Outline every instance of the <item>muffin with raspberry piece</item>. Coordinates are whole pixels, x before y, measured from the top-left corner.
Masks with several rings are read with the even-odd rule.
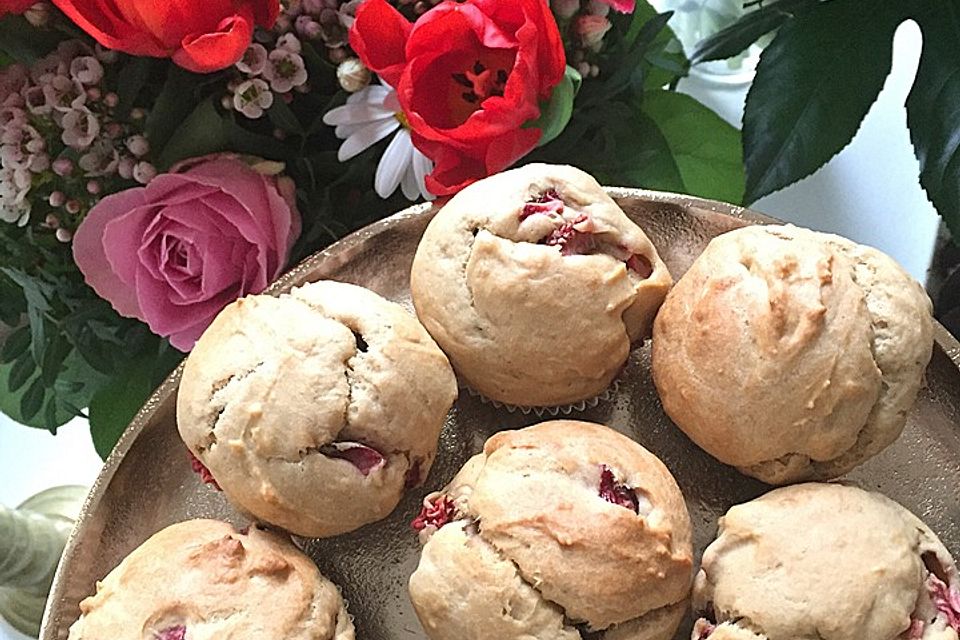
[[[457,394],[456,378],[445,356],[416,319],[403,308],[360,286],[323,280],[302,286],[283,296],[251,295],[228,306],[203,334],[186,362],[177,398],[177,420],[181,437],[233,504],[246,513],[305,537],[326,537],[344,533],[385,517],[394,509],[406,490],[423,482],[436,455],[439,434]]]
[[[446,354],[465,383],[490,399],[513,405],[543,407],[565,405],[593,398],[605,390],[623,367],[633,343],[647,335],[654,317],[673,280],[645,232],[634,224],[591,176],[573,167],[533,164],[486,178],[464,189],[442,208],[428,226],[416,252],[411,273],[411,289],[418,316]]]
[[[355,640],[354,627],[338,589],[320,573],[312,561],[281,536],[252,527],[248,533],[237,532],[227,523],[211,520],[191,520],[169,526],[149,538],[97,584],[96,594],[80,602],[81,618],[70,627],[68,640],[209,640],[224,638],[258,638],[264,640]]]
[[[554,421],[490,437],[482,453],[470,459],[444,491],[428,496],[421,513],[413,524],[425,542],[419,564],[409,581],[410,596],[421,623],[432,640],[538,639],[577,640],[584,638],[667,640],[674,634],[686,609],[692,574],[691,523],[681,492],[666,467],[642,446],[605,426],[584,422]]]
[[[960,629],[960,581],[954,560],[935,534],[913,514],[887,497],[851,486],[811,483],[778,489],[750,502],[732,507],[720,521],[718,538],[707,547],[694,588],[694,607],[704,615],[694,626],[693,640],[955,640]]]

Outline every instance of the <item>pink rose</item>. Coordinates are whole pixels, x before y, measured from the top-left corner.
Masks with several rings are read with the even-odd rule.
[[[141,319],[158,335],[168,336],[173,347],[188,351],[220,310],[232,301],[247,294],[260,292],[278,275],[286,264],[291,246],[300,234],[300,219],[294,203],[293,184],[289,178],[262,175],[236,156],[220,155],[190,160],[155,178],[145,187],[131,189],[106,197],[94,206],[75,232],[73,255],[88,284],[122,315]]]

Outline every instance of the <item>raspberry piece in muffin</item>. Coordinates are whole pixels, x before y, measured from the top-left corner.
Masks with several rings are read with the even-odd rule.
[[[690,520],[682,495],[671,475],[659,460],[634,441],[601,425],[572,421],[553,421],[514,431],[501,432],[486,441],[484,452],[470,459],[442,492],[428,498],[414,528],[424,524],[420,538],[424,545],[419,566],[410,579],[410,598],[427,635],[433,640],[518,640],[522,639],[581,640],[588,638],[667,640],[672,638],[686,609],[691,577],[692,556]],[[642,487],[642,496],[629,487]]]
[[[205,332],[186,361],[177,400],[177,425],[184,442],[217,480],[229,500],[260,519],[306,537],[326,537],[348,532],[389,515],[406,491],[424,480],[436,455],[439,434],[458,391],[455,377],[446,357],[415,318],[398,305],[366,289],[339,282],[323,281],[307,284],[281,296],[251,295],[228,306]]]
[[[513,405],[539,407],[564,405],[590,399],[605,391],[621,369],[633,343],[647,337],[654,317],[673,280],[649,238],[589,175],[571,167],[534,164],[487,178],[466,188],[447,203],[430,222],[419,245],[411,271],[411,292],[418,316],[447,355],[465,383],[488,398]]]

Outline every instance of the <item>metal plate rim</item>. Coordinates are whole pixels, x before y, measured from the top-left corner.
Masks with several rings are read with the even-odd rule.
[[[54,604],[60,602],[77,545],[88,521],[102,500],[115,474],[126,455],[163,402],[172,394],[176,393],[183,365],[181,363],[151,395],[135,416],[106,460],[84,501],[78,518],[66,544],[54,577],[44,613],[39,639],[54,640],[57,630],[51,627]],[[321,251],[309,256],[267,288],[264,293],[276,295],[287,291],[302,281],[304,276],[321,264],[349,251],[367,238],[378,235],[410,218],[429,214],[435,205],[424,203],[409,207],[349,234]],[[758,224],[781,223],[782,221],[747,208],[718,201],[681,194],[623,187],[604,187],[611,196],[686,207],[694,207]],[[935,342],[960,373],[960,341],[934,319]]]

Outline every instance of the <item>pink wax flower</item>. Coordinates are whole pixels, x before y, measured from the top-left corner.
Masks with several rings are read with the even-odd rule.
[[[294,185],[289,178],[266,174],[253,167],[238,156],[223,154],[189,160],[152,179],[147,186],[128,190],[106,197],[93,207],[78,228],[73,243],[74,258],[89,285],[123,315],[145,321],[153,332],[169,338],[172,346],[187,352],[221,309],[241,296],[262,291],[283,269],[302,225],[294,201]]]

